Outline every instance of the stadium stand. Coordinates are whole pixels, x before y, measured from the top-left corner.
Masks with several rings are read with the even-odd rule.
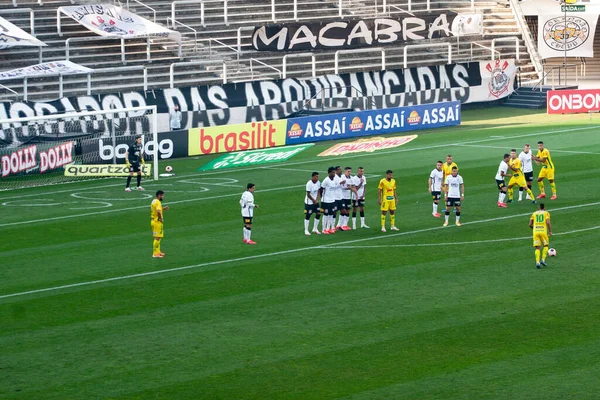
[[[315,50],[309,55],[285,58],[282,53],[257,51],[252,48],[251,36],[254,26],[264,23],[319,20],[356,17],[392,16],[428,10],[450,10],[458,12],[483,13],[483,31],[481,35],[429,40],[442,46],[410,50],[404,59],[404,47],[385,46],[385,67],[389,69],[422,64],[434,65],[448,63],[448,49],[443,44],[451,44],[451,62],[488,60],[492,56],[506,58],[518,58],[521,82],[538,82],[540,70],[532,60],[525,38],[530,32],[523,33],[516,10],[505,7],[505,2],[458,0],[443,2],[392,0],[295,0],[257,0],[250,3],[243,0],[213,1],[179,0],[124,0],[116,3],[141,16],[181,32],[183,38],[180,55],[178,45],[163,39],[126,39],[122,52],[121,41],[98,37],[67,17],[61,20],[62,36],[57,33],[57,7],[72,5],[71,0],[45,0],[41,6],[36,0],[15,0],[13,10],[23,10],[21,14],[6,15],[6,19],[30,33],[32,27],[30,12],[34,13],[35,36],[49,45],[42,52],[43,62],[67,59],[96,70],[89,79],[84,75],[62,77],[62,92],[57,77],[28,79],[26,91],[22,80],[2,82],[8,87],[27,99],[51,99],[63,96],[169,87],[278,78],[283,76],[302,77],[332,73],[382,69],[381,50],[339,55],[336,68],[335,50]],[[39,51],[33,48],[3,49],[0,72],[39,63]],[[0,90],[0,99],[11,100],[16,97],[13,93]]]

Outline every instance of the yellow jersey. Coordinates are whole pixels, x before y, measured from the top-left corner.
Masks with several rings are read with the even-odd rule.
[[[512,169],[513,177],[520,177],[522,174],[522,166],[521,162],[519,158],[514,158],[516,159],[510,159],[509,161],[509,165]]]
[[[544,158],[547,160],[542,163],[544,168],[554,169],[554,165],[551,158],[550,153],[548,149],[545,148],[541,151],[538,150],[537,157],[540,158]]]
[[[534,235],[537,234],[542,234],[547,235],[547,223],[550,219],[550,214],[546,211],[539,210],[534,212],[530,218],[533,222],[533,231]]]
[[[389,181],[385,178],[384,178],[380,180],[378,188],[379,190],[383,190],[383,193],[382,200],[388,201],[393,200],[395,199],[394,194],[395,189],[396,191],[396,182],[393,178]]]
[[[151,204],[151,217],[152,221],[158,221],[159,216],[158,213],[160,212],[162,216],[162,212],[163,210],[162,208],[162,204],[160,200],[156,199],[154,199]]]
[[[458,168],[457,164],[454,162],[452,162],[449,166],[447,162],[444,162],[442,166],[443,174],[443,178],[442,182],[445,182],[445,178],[450,175],[452,174],[452,169],[453,167],[457,167],[458,170]]]

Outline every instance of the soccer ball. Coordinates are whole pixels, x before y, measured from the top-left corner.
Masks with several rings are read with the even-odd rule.
[[[556,255],[556,250],[554,248],[550,248],[548,251],[548,255],[551,257],[557,256]]]
[[[172,172],[173,168],[170,166],[166,166],[165,171],[166,169],[167,174],[168,173]]]

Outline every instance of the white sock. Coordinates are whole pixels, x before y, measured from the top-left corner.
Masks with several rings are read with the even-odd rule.
[[[356,225],[356,217],[352,217],[352,221],[353,229]]]
[[[335,216],[331,215],[330,214],[329,221],[329,229],[331,230],[335,229]]]
[[[335,224],[335,216],[334,219],[334,223],[335,227],[339,227],[341,223],[342,215],[340,214],[337,219],[337,224]]]
[[[445,217],[445,222],[448,222],[449,218],[449,214],[446,214]]]
[[[499,201],[499,203],[503,203],[505,196],[506,196],[504,192],[500,192],[499,195],[498,203]]]
[[[320,219],[316,219],[315,217],[313,228],[313,230],[317,230],[318,228],[319,223]]]
[[[248,231],[245,226],[243,229],[243,235],[245,240],[249,239],[248,238]]]
[[[521,189],[519,192],[519,201],[520,201],[522,200],[523,192]]]
[[[306,219],[304,221],[305,232],[306,230],[308,233],[309,227],[309,223],[310,221]]]
[[[438,209],[438,204],[434,203],[433,204],[433,213],[436,214]]]
[[[364,226],[365,224],[365,217],[360,217],[361,221],[361,226]]]
[[[456,216],[456,222],[459,222],[460,218],[460,216]]]
[[[249,228],[247,231],[247,240],[250,241],[251,239],[251,231]]]
[[[343,218],[342,226],[347,226],[349,221],[349,217],[346,215],[344,215]]]

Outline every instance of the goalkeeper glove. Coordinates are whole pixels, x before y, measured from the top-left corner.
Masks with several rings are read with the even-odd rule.
[[[129,161],[130,160],[126,160],[126,165],[129,169],[131,166],[131,165]]]

